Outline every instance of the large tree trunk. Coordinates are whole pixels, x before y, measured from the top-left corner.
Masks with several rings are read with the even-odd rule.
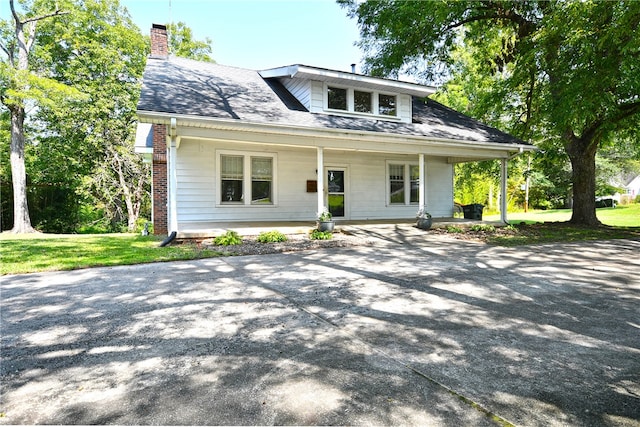
[[[30,233],[35,231],[31,224],[27,200],[26,170],[25,166],[24,143],[25,139],[24,134],[24,126],[25,110],[22,106],[11,107],[11,131],[10,160],[12,176],[13,190],[14,222],[12,233]]]
[[[573,199],[573,207],[572,216],[569,222],[577,225],[596,226],[601,224],[596,215],[595,204],[595,159],[598,143],[591,138],[586,137],[580,138],[571,135],[566,146],[566,150],[572,165]]]

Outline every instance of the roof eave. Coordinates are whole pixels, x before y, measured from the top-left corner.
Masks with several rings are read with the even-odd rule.
[[[283,67],[259,71],[260,76],[264,78],[300,78],[321,81],[332,81],[339,80],[345,83],[377,86],[388,91],[402,93],[420,97],[426,97],[431,95],[437,91],[435,87],[408,82],[383,78],[373,77],[359,74],[313,67],[302,65],[291,65]]]
[[[408,142],[414,144],[424,144],[432,146],[449,146],[465,148],[475,148],[496,151],[518,152],[535,151],[536,147],[532,145],[506,142],[492,142],[471,140],[455,139],[370,131],[333,128],[319,128],[280,124],[240,121],[235,119],[217,118],[139,110],[137,112],[140,122],[169,125],[173,117],[177,120],[177,126],[192,127],[210,129],[229,129],[247,132],[294,135],[316,138],[348,139],[356,139],[360,141],[387,141]]]

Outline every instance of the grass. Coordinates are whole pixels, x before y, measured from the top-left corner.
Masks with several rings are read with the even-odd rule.
[[[596,215],[601,222],[606,225],[618,227],[640,227],[640,204],[630,204],[632,205],[620,206],[613,208],[601,208],[596,210]],[[552,222],[563,222],[568,221],[571,217],[571,209],[559,209],[555,210],[538,210],[527,212],[516,212],[507,214],[509,223],[518,223],[522,222],[529,223]],[[489,221],[501,219],[499,215],[486,215],[482,218]]]
[[[129,234],[77,235],[57,235],[41,234],[15,235],[1,232],[0,237],[0,275],[60,270],[69,270],[89,267],[127,265],[163,261],[186,260],[221,256],[221,252],[204,248],[193,242],[159,248],[160,237]],[[475,230],[444,230],[462,238],[475,238],[494,244],[510,246],[551,242],[582,241],[625,238],[640,239],[640,203],[634,205],[597,209],[598,218],[606,225],[595,228],[574,226],[566,223],[571,214],[571,210],[551,210],[509,214],[509,220],[515,226],[499,227],[494,230],[482,227]],[[316,238],[331,238],[331,233],[314,236]],[[484,215],[485,220],[496,220],[500,217]]]
[[[640,239],[640,227],[617,227],[605,225],[595,228],[578,226],[563,222],[550,222],[548,223],[535,223],[515,225],[507,227],[496,228],[495,232],[490,232],[478,233],[478,238],[491,244],[506,246],[513,246],[544,243],[559,242],[603,240],[616,239]]]
[[[612,208],[601,208],[596,211],[597,216],[603,225],[596,227],[585,227],[573,225],[567,222],[571,217],[571,209],[530,211],[526,213],[522,212],[508,213],[508,220],[512,225],[491,230],[484,225],[479,225],[463,230],[457,230],[457,238],[479,240],[492,244],[510,246],[554,242],[584,241],[614,239],[640,239],[640,203]],[[499,221],[501,215],[483,215],[483,221]],[[449,227],[446,231],[450,233],[454,232],[449,229],[458,227]]]
[[[1,275],[58,270],[70,270],[89,267],[127,265],[161,261],[186,260],[219,256],[220,252],[202,248],[195,244],[171,245],[160,249],[159,244],[162,239],[152,236],[143,236],[131,234],[81,235],[50,235],[44,234],[14,235],[0,233],[0,271]]]

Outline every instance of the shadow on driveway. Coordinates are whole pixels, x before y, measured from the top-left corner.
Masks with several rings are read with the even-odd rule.
[[[409,232],[372,246],[249,257],[239,257],[2,277],[1,338],[2,424],[277,424],[475,425],[512,424],[532,426],[565,425],[640,425],[640,245],[638,241],[594,242],[503,248]]]

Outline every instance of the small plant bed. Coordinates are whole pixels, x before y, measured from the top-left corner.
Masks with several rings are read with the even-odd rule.
[[[257,241],[261,243],[268,243],[285,242],[289,239],[286,235],[281,232],[277,231],[269,231],[267,232],[263,232],[257,237]]]
[[[226,256],[237,255],[259,255],[273,253],[279,253],[292,252],[324,248],[349,247],[368,245],[372,245],[372,240],[361,237],[338,232],[328,233],[315,230],[310,230],[308,234],[300,234],[280,235],[273,232],[266,232],[256,236],[243,236],[241,244],[222,246],[215,245],[214,239],[205,239],[199,243],[204,247],[210,247],[215,250],[220,251]],[[312,238],[312,233],[323,233],[324,239],[316,238]],[[331,235],[330,239],[326,239],[326,234]],[[277,240],[283,236],[285,240]]]
[[[506,246],[513,246],[544,243],[578,241],[620,239],[640,239],[640,227],[615,227],[604,225],[596,227],[588,227],[578,226],[564,222],[548,222],[529,224],[525,223],[515,224],[499,227],[487,224],[478,224],[464,228],[453,226],[429,230],[428,233],[435,234],[447,235],[457,239],[479,241],[491,244]]]

